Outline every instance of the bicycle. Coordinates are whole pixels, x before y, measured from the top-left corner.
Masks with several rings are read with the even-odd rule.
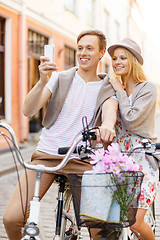
[[[14,148],[16,156],[21,165],[26,168],[36,171],[37,175],[36,177],[34,197],[30,203],[30,213],[27,225],[24,226],[23,231],[25,235],[22,239],[39,240],[39,230],[38,226],[40,203],[39,198],[39,194],[40,182],[41,176],[44,172],[53,173],[60,169],[62,169],[69,160],[75,159],[83,159],[88,157],[87,149],[90,151],[95,151],[91,147],[91,145],[83,147],[77,148],[78,153],[80,157],[70,157],[73,152],[74,152],[76,148],[78,143],[82,140],[86,142],[87,141],[95,140],[96,136],[94,130],[87,129],[83,131],[82,135],[78,136],[75,140],[70,148],[61,149],[60,151],[64,152],[68,151],[62,161],[58,166],[54,167],[46,167],[43,165],[36,165],[38,166],[27,164],[29,163],[24,162],[19,150],[15,134],[12,128],[8,124],[4,123],[0,123],[0,127],[5,128],[10,134],[11,138]],[[59,182],[58,201],[57,214],[56,227],[54,239],[57,240],[69,239],[72,240],[80,239],[81,237],[80,228],[77,224],[75,218],[70,214],[69,210],[72,200],[72,194],[70,189],[68,185],[66,185],[67,181],[67,177],[63,176],[57,176],[56,182]],[[155,150],[160,148],[160,144],[151,144],[147,142],[143,142],[135,147],[132,151],[139,149],[147,149],[148,152],[151,148],[150,154],[155,152]],[[130,235],[129,228],[123,228],[120,237],[117,239],[121,240],[136,239],[134,235]],[[152,213],[150,213],[151,218],[153,221],[154,218]],[[69,228],[66,230],[66,225],[67,227],[69,222]],[[155,227],[155,224],[152,220],[153,227]],[[112,236],[107,239],[113,239],[113,234]]]

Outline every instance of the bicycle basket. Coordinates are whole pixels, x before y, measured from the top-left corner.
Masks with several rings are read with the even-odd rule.
[[[110,173],[102,173],[96,174],[91,171],[87,171],[82,174],[75,174],[71,173],[68,176],[73,197],[73,202],[78,226],[83,226],[93,228],[101,228],[105,229],[110,228],[119,228],[131,226],[135,222],[135,218],[138,206],[138,200],[140,196],[141,190],[141,185],[143,178],[143,172],[122,172],[117,175]]]

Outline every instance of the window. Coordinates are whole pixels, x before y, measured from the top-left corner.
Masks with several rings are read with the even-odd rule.
[[[31,30],[29,30],[28,37],[28,46],[29,54],[33,55],[38,58],[42,55],[43,55],[44,51],[44,45],[47,44],[48,44],[48,38],[45,36]]]
[[[38,82],[39,78],[39,72],[38,67],[40,63],[40,55],[41,57],[44,53],[44,45],[48,44],[49,40],[49,38],[34,31],[30,30],[29,29],[28,36],[28,86],[29,90],[32,89],[34,85]],[[36,117],[41,121],[43,117],[45,109],[46,108],[42,108],[36,115]]]
[[[4,65],[5,49],[5,19],[0,17],[0,119],[4,118],[5,114],[5,87],[4,70],[5,66]]]
[[[40,62],[39,59],[44,53],[44,45],[47,44],[48,44],[49,39],[45,36],[31,30],[29,30],[28,35],[28,47],[29,65],[28,64],[29,68],[28,70],[29,76],[29,90],[34,86],[39,79],[39,75],[38,66]]]
[[[76,53],[75,49],[72,48],[68,46],[65,46],[65,52],[64,50],[65,58],[65,69],[69,69],[70,67],[74,67],[76,64]]]

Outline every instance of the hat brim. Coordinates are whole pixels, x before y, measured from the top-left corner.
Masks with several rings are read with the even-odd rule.
[[[142,66],[143,64],[143,60],[142,56],[135,51],[133,51],[135,50],[131,48],[127,46],[126,46],[123,44],[116,44],[114,45],[113,45],[108,48],[108,52],[111,57],[112,57],[112,55],[115,49],[119,47],[122,47],[130,51],[137,59]]]

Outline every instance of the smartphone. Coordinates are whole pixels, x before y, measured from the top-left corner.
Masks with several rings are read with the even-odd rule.
[[[44,56],[49,58],[50,60],[50,62],[54,62],[54,44],[48,44],[50,45],[45,45],[44,48]]]

